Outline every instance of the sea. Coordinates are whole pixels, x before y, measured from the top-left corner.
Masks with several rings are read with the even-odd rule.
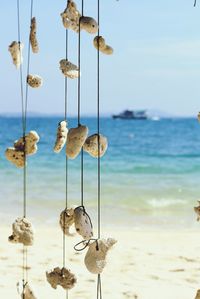
[[[199,228],[193,208],[200,199],[200,125],[197,119],[189,118],[176,118],[148,120],[116,120],[104,117],[100,121],[101,133],[107,137],[109,145],[105,156],[101,158],[101,216],[102,226],[129,227],[136,229],[141,227],[152,228]],[[68,205],[81,205],[81,173],[80,168],[81,164],[80,156],[73,160],[68,160],[68,183],[66,188],[66,168],[65,149],[59,154],[54,153],[53,149],[56,137],[57,126],[62,117],[28,117],[27,131],[36,130],[40,137],[37,154],[28,157],[27,174],[27,214],[39,222],[53,224],[58,220],[60,212],[65,208],[66,191],[67,189]],[[5,222],[19,216],[23,213],[23,170],[17,168],[6,160],[4,153],[7,147],[13,146],[13,142],[22,135],[21,117],[6,117],[0,116],[0,219]],[[97,216],[97,160],[84,152],[84,204],[96,222]],[[81,123],[88,126],[90,135],[97,132],[97,121],[94,117],[81,118]],[[68,118],[68,128],[77,126],[77,118]]]

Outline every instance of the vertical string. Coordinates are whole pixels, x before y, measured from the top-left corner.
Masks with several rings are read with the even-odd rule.
[[[194,8],[196,6],[197,0],[195,0],[194,3]]]

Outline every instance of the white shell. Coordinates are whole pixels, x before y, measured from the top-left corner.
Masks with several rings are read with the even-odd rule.
[[[92,238],[93,234],[93,230],[91,221],[88,215],[84,209],[83,207],[77,207],[74,211],[74,218],[75,228],[78,234],[82,236],[84,240],[88,240]]]
[[[101,274],[107,262],[106,261],[106,257],[108,252],[117,241],[115,239],[109,238],[106,240],[102,239],[95,241],[89,245],[89,248],[85,257],[85,260],[84,260],[86,267],[88,270],[90,272],[94,274]]]

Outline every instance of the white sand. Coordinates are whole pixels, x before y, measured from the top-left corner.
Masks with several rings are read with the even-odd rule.
[[[196,231],[159,231],[155,232],[143,230],[139,231],[129,231],[125,229],[116,228],[115,232],[107,230],[107,236],[111,236],[118,239],[118,243],[110,253],[107,266],[102,276],[103,290],[103,299],[120,299],[124,298],[153,299],[195,299],[196,289],[200,288],[200,242],[199,238],[200,232]],[[57,266],[62,266],[62,233],[58,226],[46,228],[37,227],[36,241],[34,246],[29,250],[29,264],[31,268],[29,272],[29,281],[39,298],[48,299],[65,298],[65,292],[60,287],[56,290],[52,289],[45,279],[45,271]],[[8,243],[7,238],[11,233],[11,229],[5,228],[1,228],[0,235],[0,298],[19,298],[16,289],[16,282],[22,278],[22,261],[21,246]],[[77,274],[78,282],[76,286],[69,294],[69,298],[75,299],[96,299],[96,276],[89,273],[86,269],[83,262],[85,251],[79,254],[73,252],[73,245],[81,239],[76,237],[68,239],[67,244],[67,254],[68,258],[67,263],[72,271]]]

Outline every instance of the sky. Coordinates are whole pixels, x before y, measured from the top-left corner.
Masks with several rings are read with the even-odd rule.
[[[114,49],[113,56],[100,55],[100,70],[101,78],[100,83],[101,115],[107,115],[120,112],[126,108],[135,109],[147,109],[160,110],[175,116],[189,116],[196,115],[200,109],[200,1],[197,0],[197,7],[193,8],[193,0],[169,0],[165,1],[155,0],[118,0],[100,0],[100,33]],[[38,38],[40,46],[40,53],[31,55],[30,73],[42,76],[44,80],[43,86],[39,89],[30,89],[28,103],[28,110],[35,113],[48,114],[62,114],[64,110],[64,78],[59,69],[59,61],[65,57],[65,30],[62,24],[60,14],[66,6],[66,0],[46,1],[34,0],[34,14],[38,23]],[[0,90],[1,101],[0,106],[0,114],[7,113],[21,113],[19,71],[15,69],[7,46],[17,38],[16,0],[9,1],[2,1],[0,12],[1,27],[0,34],[0,73],[1,77]],[[97,106],[96,85],[96,51],[93,45],[93,36],[82,31],[81,36],[81,115],[95,115]],[[23,70],[25,78],[26,73],[30,10],[30,0],[21,0],[21,40],[25,44]],[[69,114],[75,116],[77,112],[77,80],[69,80],[68,107]],[[77,65],[77,40],[78,36],[74,31],[69,31],[69,60]],[[97,17],[97,0],[85,0],[84,11],[85,16]],[[81,0],[76,0],[79,10],[81,7]]]

